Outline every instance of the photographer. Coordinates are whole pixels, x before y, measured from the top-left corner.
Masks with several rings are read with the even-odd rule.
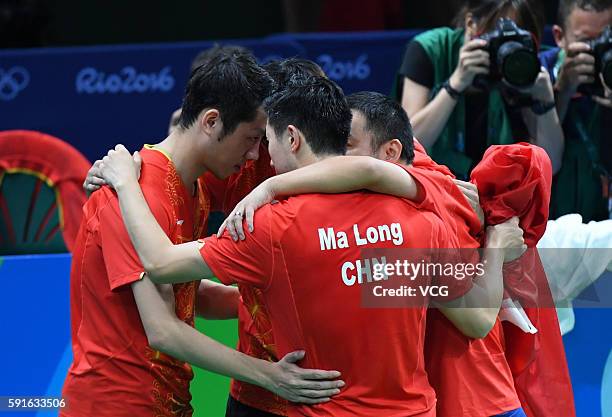
[[[602,60],[602,55],[590,46],[609,39],[603,33],[606,26],[612,24],[612,0],[562,0],[559,7],[558,24],[553,27],[553,33],[558,48],[544,52],[540,56],[543,63],[548,69],[555,85],[558,113],[562,122],[566,141],[561,170],[554,179],[551,200],[551,219],[570,213],[580,213],[586,222],[593,220],[603,220],[608,218],[609,181],[612,161],[612,100],[609,89],[604,87],[603,78],[596,69]]]
[[[489,33],[497,28],[499,18],[510,18],[529,33],[521,31],[533,48],[528,58],[535,58],[535,38],[539,43],[543,20],[536,5],[528,0],[469,0],[457,18],[458,29],[439,28],[421,34],[408,44],[400,71],[402,96],[401,101],[413,124],[415,135],[429,149],[434,160],[450,167],[459,178],[467,178],[472,168],[481,158],[486,148],[493,144],[507,144],[531,138],[533,143],[544,148],[552,160],[553,172],[559,171],[563,149],[563,135],[555,109],[553,89],[548,73],[542,69],[538,74],[537,58],[530,63],[536,66],[531,82],[521,88],[510,88],[506,82],[493,83],[487,88],[474,88],[474,79],[495,76],[490,69],[497,57],[489,56],[490,44],[495,44]],[[478,38],[487,33],[490,41]]]

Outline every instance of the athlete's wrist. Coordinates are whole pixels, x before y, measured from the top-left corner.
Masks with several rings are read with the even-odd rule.
[[[264,181],[258,186],[262,188],[262,191],[266,192],[272,199],[278,197],[281,192],[282,188],[282,176],[277,175],[269,178]]]
[[[251,383],[259,386],[271,392],[277,392],[275,378],[274,379],[275,367],[275,363],[255,358],[249,357],[250,364],[249,366],[251,374],[247,376]]]
[[[138,186],[138,180],[135,178],[125,177],[120,180],[117,181],[112,185],[116,192],[119,193],[123,193],[131,191],[136,187]]]

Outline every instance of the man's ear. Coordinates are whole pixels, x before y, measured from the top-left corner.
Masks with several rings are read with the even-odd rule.
[[[215,130],[218,130],[222,123],[218,109],[209,109],[200,113],[199,125],[203,132],[207,133],[208,135],[212,135]]]
[[[558,25],[553,25],[552,29],[552,33],[556,44],[559,48],[563,49],[566,47],[565,43],[565,35],[564,31],[562,27]]]
[[[402,143],[397,139],[393,139],[380,146],[378,153],[378,158],[389,162],[396,163],[400,161],[403,148]]]
[[[297,153],[301,145],[303,138],[301,131],[293,125],[287,125],[287,129],[289,136],[288,140],[289,140],[290,151],[293,153]]]

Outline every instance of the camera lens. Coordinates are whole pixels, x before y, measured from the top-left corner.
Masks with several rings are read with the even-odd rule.
[[[601,63],[601,72],[604,82],[608,88],[612,88],[612,48],[603,55]]]
[[[501,45],[498,51],[497,58],[498,66],[504,80],[513,87],[522,88],[530,86],[535,82],[540,70],[539,62],[537,56],[534,52],[518,42],[514,41],[510,41]]]

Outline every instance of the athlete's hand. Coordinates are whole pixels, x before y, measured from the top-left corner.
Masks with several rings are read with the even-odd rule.
[[[113,149],[109,151],[107,155],[103,158],[99,168],[100,175],[109,186],[116,189],[121,186],[132,181],[138,182],[142,160],[139,153],[135,151],[134,155],[130,154],[128,150],[123,145],[119,144]]]
[[[222,224],[218,230],[217,237],[220,237],[226,229],[234,241],[245,239],[245,234],[243,226],[243,220],[245,216],[249,233],[254,230],[254,212],[260,207],[273,201],[274,196],[271,190],[268,186],[268,182],[264,181],[239,202]]]
[[[503,223],[493,226],[486,227],[486,248],[498,248],[504,250],[504,262],[509,262],[518,258],[524,253],[527,248],[524,241],[523,235],[523,231],[519,226],[519,218],[515,216]]]
[[[271,365],[268,377],[270,382],[267,384],[266,388],[285,399],[294,403],[315,404],[329,401],[331,396],[340,393],[340,388],[346,384],[343,381],[336,379],[341,376],[339,371],[329,371],[306,369],[301,368],[295,364],[305,356],[305,351],[295,351],[286,355],[279,361]]]
[[[458,65],[451,76],[449,81],[452,88],[460,92],[464,92],[472,83],[477,74],[489,74],[490,59],[489,52],[483,49],[487,45],[487,41],[480,39],[473,39],[464,45],[460,50],[459,61]]]
[[[478,191],[477,186],[469,182],[453,179],[454,182],[462,193],[476,214],[479,220],[481,228],[484,227],[484,213],[480,204]]]
[[[106,184],[99,171],[100,164],[102,163],[102,160],[96,160],[92,167],[88,171],[86,178],[83,184],[84,191],[91,193],[97,190]]]

